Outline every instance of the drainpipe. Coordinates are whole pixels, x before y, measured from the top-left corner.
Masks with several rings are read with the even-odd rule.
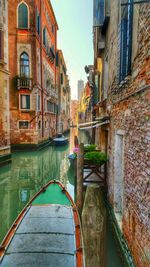
[[[42,0],[40,0],[40,18],[41,16],[40,25],[40,55],[41,71],[41,99],[42,97],[41,101],[42,117],[42,139],[44,136],[44,105],[43,101],[44,103],[44,99],[43,84],[43,65],[42,50]]]
[[[57,26],[55,22],[54,26],[55,24],[55,64],[54,62],[55,66],[55,92],[57,92],[57,87],[56,89],[57,83],[57,73],[56,60],[57,46]],[[56,108],[57,106],[56,111],[56,133],[57,135],[57,131],[58,117],[58,110],[57,112],[58,108],[58,102],[57,101],[59,100],[56,100]]]

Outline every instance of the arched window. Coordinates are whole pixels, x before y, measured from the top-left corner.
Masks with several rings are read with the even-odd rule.
[[[20,57],[20,76],[23,77],[29,77],[30,72],[29,63],[29,57],[27,53],[25,52],[23,52]]]
[[[20,28],[24,29],[28,28],[28,8],[26,4],[25,3],[21,3],[18,8],[18,28]]]

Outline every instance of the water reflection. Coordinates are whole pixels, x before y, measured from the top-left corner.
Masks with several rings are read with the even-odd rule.
[[[56,179],[61,181],[67,188],[72,197],[74,198],[74,170],[70,168],[70,164],[66,156],[71,152],[74,145],[74,137],[77,133],[76,128],[72,128],[70,136],[70,143],[68,146],[56,147],[52,146],[47,148],[47,149],[36,152],[31,152],[17,153],[12,156],[12,162],[11,164],[0,169],[0,243],[4,236],[17,216],[23,208],[29,201],[34,194],[45,184],[52,179]]]

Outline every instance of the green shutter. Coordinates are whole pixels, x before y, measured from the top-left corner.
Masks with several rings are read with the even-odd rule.
[[[43,31],[43,45],[46,46],[46,28],[44,28]]]
[[[27,6],[23,3],[19,6],[18,11],[18,28],[28,28],[28,10]]]
[[[26,95],[26,109],[30,109],[30,95]]]

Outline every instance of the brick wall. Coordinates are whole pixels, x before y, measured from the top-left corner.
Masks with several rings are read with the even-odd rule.
[[[24,2],[28,5],[29,15],[29,28],[24,30],[22,29],[18,29],[17,20],[17,10],[18,4],[22,2],[13,0],[9,2],[9,51],[10,77],[10,99],[11,121],[11,143],[14,144],[35,144],[48,139],[56,134],[56,115],[49,112],[47,112],[47,100],[54,101],[49,97],[45,83],[45,68],[50,71],[55,84],[56,72],[55,59],[52,63],[47,55],[46,47],[42,46],[42,51],[40,54],[40,38],[36,30],[36,11],[40,12],[40,1],[33,1],[27,0]],[[45,25],[47,28],[47,36],[51,41],[51,45],[54,45],[55,52],[57,48],[57,23],[50,2],[46,0],[41,2],[42,4],[42,16],[41,14],[42,32]],[[28,89],[18,88],[16,82],[16,76],[20,75],[20,56],[22,52],[26,52],[29,56],[30,72],[30,77],[32,80],[31,90]],[[30,94],[30,110],[21,110],[20,105],[20,94]],[[29,129],[19,129],[19,121],[29,121]],[[40,108],[38,111],[38,98],[37,100],[38,94],[40,97]],[[52,23],[55,26],[53,34],[52,32]],[[42,78],[41,75],[41,67],[42,69]]]
[[[10,153],[10,129],[9,108],[9,75],[8,54],[8,12],[7,1],[3,0],[5,1],[1,1],[0,8],[0,27],[3,33],[2,47],[0,48],[4,51],[2,51],[2,55],[4,55],[4,59],[0,59],[0,156],[2,156]]]
[[[108,166],[108,191],[109,199],[114,208],[115,213],[117,218],[117,208],[116,202],[119,196],[122,207],[121,219],[117,219],[131,251],[137,267],[146,267],[150,266],[150,219],[149,215],[150,205],[150,132],[150,4],[145,4],[135,5],[134,9],[133,22],[132,55],[132,68],[131,75],[119,84],[118,80],[119,64],[118,29],[120,21],[120,10],[117,1],[111,0],[110,23],[105,38],[105,50],[100,57],[105,58],[107,53],[108,63],[108,95],[106,108],[104,113],[110,115],[110,127],[107,129],[109,133],[108,148],[109,161]],[[116,150],[116,137],[117,133],[123,137],[123,157],[122,168],[123,182],[121,186],[122,194],[121,196],[119,182],[116,183],[116,174],[121,170],[115,169],[115,161],[118,156]],[[100,142],[102,142],[102,138],[100,135]]]

